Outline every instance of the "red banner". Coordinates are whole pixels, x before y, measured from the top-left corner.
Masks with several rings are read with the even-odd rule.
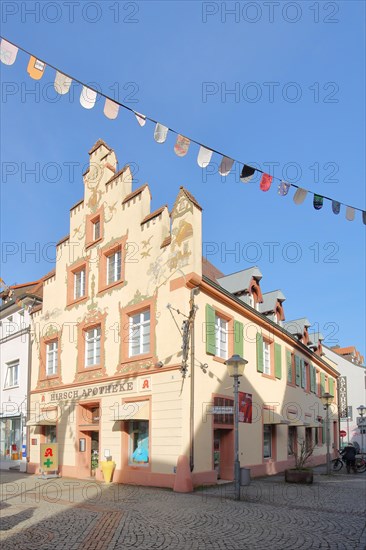
[[[239,422],[248,423],[252,423],[252,394],[249,393],[239,392]]]

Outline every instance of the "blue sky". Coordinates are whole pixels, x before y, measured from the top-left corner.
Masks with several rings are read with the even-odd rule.
[[[72,10],[66,2],[2,2],[2,35],[82,81],[96,84],[106,93],[162,123],[235,158],[311,190],[365,210],[365,30],[365,4],[361,2],[105,2],[76,2]],[[365,354],[365,229],[358,211],[354,222],[346,221],[344,208],[335,217],[327,200],[320,211],[313,210],[311,194],[299,207],[293,203],[293,189],[287,197],[278,197],[276,181],[268,193],[259,190],[259,178],[245,185],[232,173],[224,180],[216,173],[203,173],[196,163],[198,148],[194,144],[185,158],[175,156],[173,133],[163,145],[154,142],[152,123],[141,129],[132,115],[122,110],[114,122],[103,117],[103,99],[90,111],[79,106],[80,86],[72,86],[73,94],[56,97],[51,88],[55,73],[49,66],[38,84],[27,75],[28,56],[20,51],[14,66],[1,65],[1,161],[2,171],[1,200],[2,278],[10,284],[37,279],[53,268],[52,244],[69,232],[69,208],[83,196],[82,172],[88,161],[87,151],[101,137],[115,150],[121,167],[128,162],[135,164],[135,188],[148,181],[153,196],[152,210],[166,203],[171,207],[181,184],[188,188],[202,205],[204,250],[212,262],[226,274],[257,264],[263,273],[262,291],[281,289],[286,296],[285,311],[287,320],[305,316],[325,335],[327,345],[354,345]],[[217,166],[221,158],[212,157]]]

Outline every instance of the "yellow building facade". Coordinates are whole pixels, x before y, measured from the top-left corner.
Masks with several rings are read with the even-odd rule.
[[[99,462],[111,457],[116,464],[112,481],[145,485],[174,487],[178,457],[187,456],[195,485],[233,478],[234,442],[232,379],[228,376],[225,360],[236,352],[248,361],[240,388],[239,452],[241,465],[250,468],[253,475],[274,474],[292,465],[294,447],[303,440],[315,446],[312,464],[325,462],[324,410],[319,396],[326,391],[336,396],[338,373],[305,343],[259,312],[256,305],[261,299],[260,288],[254,276],[247,287],[251,300],[248,304],[236,293],[229,292],[220,284],[221,276],[202,256],[202,209],[190,193],[181,186],[171,212],[166,205],[151,213],[151,195],[147,184],[134,190],[131,172],[128,166],[117,172],[116,154],[100,139],[89,152],[90,166],[84,175],[84,198],[70,209],[70,234],[57,244],[56,269],[44,278],[43,305],[34,309],[32,315],[33,349],[29,419],[30,441],[28,471],[37,472],[41,467],[40,450],[43,443],[58,443],[58,470],[63,476],[103,479]],[[337,446],[338,428],[336,417],[331,417],[331,446]]]

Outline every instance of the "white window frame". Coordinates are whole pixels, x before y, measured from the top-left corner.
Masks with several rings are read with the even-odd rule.
[[[58,364],[58,340],[54,340],[47,343],[46,358],[46,375],[51,376],[57,374]]]
[[[270,375],[271,375],[271,365],[270,348],[270,344],[264,340],[263,343],[263,374]]]
[[[216,313],[215,316],[215,337],[216,335],[215,342],[215,355],[220,358],[227,359],[228,357],[228,321]]]
[[[4,388],[10,388],[19,386],[19,360],[17,360],[9,363],[7,363],[7,370],[6,375],[5,384]],[[16,376],[13,374],[16,373]]]
[[[121,248],[119,248],[107,256],[107,285],[109,285],[119,281],[121,278],[122,263],[121,262],[122,256],[121,252]],[[113,260],[113,267],[111,271],[111,264]]]
[[[132,313],[129,317],[129,357],[145,354],[150,352],[151,346],[151,321],[150,308],[136,313]],[[143,337],[148,334],[148,349],[146,349],[146,341],[144,344]],[[137,347],[136,344],[136,339],[137,341]]]
[[[93,239],[94,241],[99,239],[101,235],[101,226],[100,219],[99,217],[92,222],[93,228]],[[98,231],[97,233],[97,229],[98,227]]]
[[[85,286],[86,268],[84,267],[79,270],[75,272],[74,273],[74,298],[75,300],[79,298],[81,298],[85,296]],[[80,284],[78,281],[78,277],[80,277]]]
[[[85,330],[85,357],[84,364],[86,368],[100,364],[101,346],[101,326],[99,325],[92,328]],[[88,362],[89,352],[90,351],[92,352],[91,357],[92,358],[91,362]]]

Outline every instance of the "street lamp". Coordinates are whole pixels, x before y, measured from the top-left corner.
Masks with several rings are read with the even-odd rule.
[[[240,500],[240,472],[239,449],[239,436],[238,432],[239,416],[239,401],[238,396],[239,378],[243,375],[245,366],[248,362],[239,355],[235,354],[225,362],[228,369],[229,376],[234,378],[234,471],[235,493],[235,500]]]
[[[330,427],[329,412],[329,408],[333,401],[334,396],[329,393],[323,393],[321,399],[324,406],[324,409],[326,409],[326,444],[327,448],[326,459],[326,471],[327,475],[330,475]]]
[[[365,427],[364,423],[364,419],[366,411],[366,407],[363,405],[359,405],[361,406],[357,407],[357,410],[361,418],[360,424],[361,440],[361,453],[365,452],[364,451],[364,444],[363,446],[364,438],[364,431]]]

